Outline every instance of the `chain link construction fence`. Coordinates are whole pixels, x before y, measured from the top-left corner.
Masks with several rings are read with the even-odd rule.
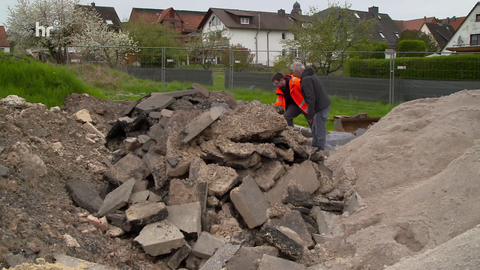
[[[212,86],[216,89],[235,91],[235,89],[253,89],[274,91],[276,87],[271,84],[271,76],[276,72],[290,73],[289,65],[294,61],[300,61],[308,65],[313,64],[328,94],[346,98],[371,101],[382,101],[392,103],[412,100],[420,98],[443,96],[466,89],[480,89],[480,55],[475,55],[466,60],[461,57],[453,59],[433,53],[413,53],[377,52],[354,52],[284,51],[258,51],[219,49],[197,49],[158,47],[143,47],[137,48],[111,47],[71,46],[68,49],[68,66],[95,63],[105,64],[141,79],[161,82],[163,91],[165,83],[176,81],[198,83]]]

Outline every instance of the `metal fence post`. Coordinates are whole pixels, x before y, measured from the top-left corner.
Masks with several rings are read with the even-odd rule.
[[[165,92],[165,63],[166,59],[165,54],[165,47],[162,47],[162,92]]]
[[[69,58],[68,47],[68,43],[65,47],[66,57],[66,63],[67,61],[66,65],[68,71],[69,69]]]
[[[234,61],[235,63],[234,57],[234,53],[233,49],[230,49],[230,82],[230,93],[234,94],[233,93],[233,87],[234,83],[233,82],[234,66]]]
[[[393,52],[390,51],[389,54],[390,58],[389,72],[389,104],[393,104],[393,83],[394,83],[393,79],[394,71]]]
[[[395,50],[392,54],[391,59],[392,57],[392,80],[391,84],[392,90],[392,97],[391,104],[392,106],[395,102],[395,54],[396,56]]]

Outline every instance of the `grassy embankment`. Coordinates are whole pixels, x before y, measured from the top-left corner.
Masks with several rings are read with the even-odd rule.
[[[138,79],[121,71],[110,69],[106,67],[93,65],[72,65],[69,70],[62,66],[40,63],[30,59],[15,57],[10,55],[0,54],[0,98],[13,94],[23,97],[29,102],[41,102],[49,107],[60,106],[67,95],[73,93],[87,93],[93,96],[113,100],[137,99],[153,92],[160,92],[162,88],[162,83]],[[393,107],[381,102],[365,102],[335,97],[331,97],[332,103],[329,119],[333,119],[333,115],[352,115],[362,112],[367,112],[369,116],[385,116]],[[276,98],[274,92],[245,89],[234,89],[233,94],[236,99],[249,101],[258,99],[265,103],[273,103]],[[208,90],[217,91],[224,91],[224,72],[214,72],[214,86],[205,86]],[[172,82],[164,84],[166,91],[175,91],[191,87],[191,83]],[[301,116],[295,119],[295,124],[307,126],[305,118]],[[329,121],[327,127],[329,131],[333,130],[333,122]]]

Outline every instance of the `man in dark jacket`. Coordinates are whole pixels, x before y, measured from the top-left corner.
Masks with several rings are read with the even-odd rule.
[[[323,88],[319,78],[316,75],[312,67],[306,67],[300,62],[295,62],[291,65],[291,69],[294,76],[301,78],[301,91],[306,103],[307,103],[309,112],[307,116],[307,120],[312,128],[312,146],[317,148],[319,150],[325,150],[326,136],[326,125],[330,107],[331,101],[327,94]]]

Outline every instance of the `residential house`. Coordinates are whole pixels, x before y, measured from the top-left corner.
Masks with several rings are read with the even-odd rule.
[[[0,51],[2,51],[8,53],[10,52],[10,46],[6,32],[4,26],[0,26]]]
[[[121,22],[116,11],[114,7],[98,6],[93,2],[92,1],[91,5],[79,5],[80,7],[87,8],[91,10],[95,10],[109,27],[111,29],[117,32],[121,31]]]
[[[200,23],[207,12],[180,10],[176,10],[172,7],[166,9],[155,9],[137,8],[133,8],[130,17],[129,22],[136,22],[142,19],[147,23],[156,23],[165,25],[169,26],[173,28],[179,33],[186,35],[190,34],[196,31]]]
[[[294,20],[294,16],[301,15],[301,10],[300,5],[297,1],[293,6],[291,14],[287,14],[282,8],[276,12],[265,12],[230,9],[210,8],[198,27],[202,33],[206,33],[225,29],[230,45],[239,44],[248,49],[255,55],[254,60],[254,64],[272,66],[275,59],[282,51],[283,47],[282,40],[293,39],[293,35],[289,30],[289,24]]]
[[[446,17],[448,18],[443,19],[439,19],[435,18],[432,22],[437,23],[442,23],[449,24],[456,30],[457,30],[466,18],[466,16],[460,17],[453,16],[452,18]]]
[[[454,35],[455,31],[454,27],[452,25],[440,23],[431,23],[425,22],[427,23],[424,23],[420,30],[422,32],[428,35],[432,35],[435,40],[438,46],[440,51],[441,51],[452,37]]]
[[[420,30],[422,27],[424,23],[436,22],[435,19],[435,17],[429,17],[423,16],[425,17],[421,19],[405,20],[395,20],[394,22],[396,23],[400,30],[402,32],[406,30]]]
[[[466,17],[453,36],[442,51],[442,54],[448,54],[454,52],[480,52],[480,2],[477,3]]]

